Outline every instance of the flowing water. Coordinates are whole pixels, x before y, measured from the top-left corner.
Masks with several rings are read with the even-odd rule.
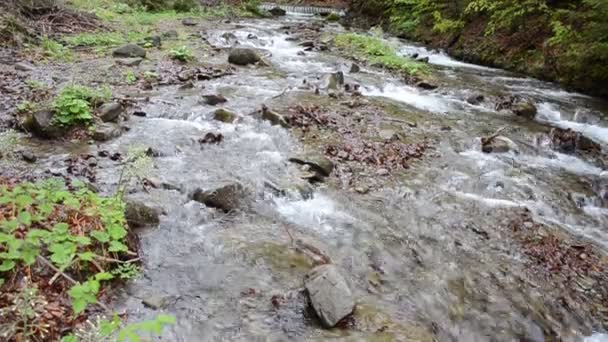
[[[397,114],[418,122],[411,134],[432,140],[434,151],[387,185],[364,196],[333,186],[316,186],[311,199],[296,195],[276,196],[264,185],[271,182],[285,188],[299,181],[297,168],[286,160],[306,148],[287,130],[247,115],[266,103],[272,108],[314,100],[310,90],[297,90],[304,79],[321,84],[323,76],[338,70],[348,71],[351,62],[325,51],[297,54],[302,48],[288,38],[281,26],[318,20],[311,16],[291,14],[283,18],[222,23],[205,32],[207,40],[220,48],[237,45],[221,36],[231,31],[240,45],[264,49],[272,68],[241,68],[233,75],[205,82],[205,92],[219,92],[228,98],[227,108],[243,115],[235,125],[212,121],[213,107],[197,103],[200,91],[181,90],[170,85],[148,94],[152,100],[143,109],[149,117],[129,119],[130,131],[99,148],[125,152],[129,145],[144,144],[162,153],[154,162],[153,176],[182,190],[155,189],[130,195],[163,210],[160,226],[139,231],[145,273],[114,300],[116,309],[127,312],[133,321],[152,317],[158,312],[143,306],[140,300],[154,294],[169,298],[165,310],[179,321],[163,338],[168,341],[271,340],[373,340],[544,341],[550,332],[567,341],[576,341],[602,328],[605,323],[561,307],[527,269],[524,255],[499,227],[512,211],[527,207],[535,220],[593,242],[603,248],[608,246],[608,208],[605,195],[608,174],[603,165],[578,155],[568,155],[551,150],[546,136],[550,126],[570,128],[608,148],[607,103],[553,85],[500,70],[459,62],[440,52],[391,38],[401,53],[428,56],[440,88],[429,92],[403,83],[399,78],[370,67],[346,76],[348,81],[360,84],[364,97],[392,107]],[[287,230],[324,250],[347,275],[357,299],[357,330],[323,330],[307,309],[300,293],[303,275],[311,268],[308,260],[293,250]],[[250,209],[228,215],[205,208],[202,204],[188,200],[187,193],[198,187],[209,188],[236,179],[256,194]],[[478,93],[490,95],[513,94],[531,97],[540,109],[534,121],[519,119],[506,112],[497,112],[489,101],[473,106],[464,99]],[[519,145],[519,151],[497,154],[481,153],[479,137],[489,135],[503,125],[509,127],[507,135]],[[97,177],[102,189],[110,189],[116,184],[116,168],[102,164]],[[217,145],[201,145],[196,141],[210,131],[223,133],[224,141]],[[337,24],[326,24],[323,30],[330,34],[345,30]],[[225,64],[225,56],[217,55],[206,62]],[[281,305],[271,304],[278,297]]]

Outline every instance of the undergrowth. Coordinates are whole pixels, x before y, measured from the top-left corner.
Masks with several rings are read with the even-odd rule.
[[[413,75],[427,74],[429,71],[428,66],[422,63],[415,61],[410,58],[398,55],[394,49],[387,43],[378,38],[359,34],[350,34],[340,34],[335,37],[335,43],[337,47],[360,58],[364,59],[369,63],[379,65],[391,70],[397,71],[409,75]]]
[[[71,85],[63,88],[53,102],[52,106],[55,114],[53,117],[53,123],[57,125],[69,127],[76,124],[89,123],[93,118],[91,111],[93,107],[110,99],[111,97],[111,91],[107,88],[96,90],[88,87],[76,85]]]

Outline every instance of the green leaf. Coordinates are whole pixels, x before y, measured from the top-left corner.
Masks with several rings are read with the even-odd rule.
[[[84,311],[86,307],[89,303],[83,298],[74,298],[72,302],[72,307],[73,311],[77,314],[79,314]]]
[[[17,218],[19,222],[20,223],[27,226],[31,225],[31,215],[29,212],[25,211],[18,213],[18,218]]]
[[[111,273],[105,272],[100,272],[95,275],[95,280],[100,281],[106,280],[110,280],[114,278],[114,277]]]
[[[114,315],[111,321],[104,320],[100,322],[100,334],[104,337],[109,336],[115,332],[119,327],[120,325],[120,320],[117,315]]]
[[[122,225],[118,224],[112,224],[107,227],[107,230],[113,240],[119,240],[123,238],[127,235],[127,231]]]
[[[31,229],[27,234],[26,240],[27,240],[32,243],[39,243],[40,238],[41,239],[45,239],[49,237],[51,233],[49,231],[38,229]]]
[[[15,202],[16,205],[20,208],[24,208],[28,207],[33,203],[33,199],[30,195],[24,194],[25,195],[20,195],[16,197]]]
[[[126,252],[128,251],[128,247],[124,244],[118,241],[111,241],[110,244],[110,246],[108,250],[111,252]]]
[[[14,268],[16,264],[15,261],[11,260],[4,260],[0,266],[0,272],[5,272],[9,271]]]
[[[100,242],[105,243],[109,242],[110,241],[110,237],[109,234],[103,231],[99,231],[95,230],[97,231],[92,231],[90,234],[91,236]]]
[[[52,262],[61,268],[63,268],[69,265],[74,257],[76,252],[76,245],[71,242],[64,242],[60,243],[55,243],[50,245],[48,249],[51,254],[50,258]]]
[[[25,264],[29,266],[30,265],[31,265],[36,261],[37,257],[40,253],[38,246],[30,243],[25,243],[21,251],[21,257]]]
[[[4,243],[9,241],[15,239],[15,237],[11,235],[3,233],[0,233],[0,243]]]
[[[61,338],[60,342],[78,342],[76,336],[72,335],[68,335]]]
[[[91,244],[91,239],[88,237],[84,236],[70,235],[68,238],[69,240],[78,244],[81,246],[86,246]]]
[[[57,223],[53,228],[54,233],[61,234],[67,234],[69,229],[69,227],[67,223]]]
[[[69,197],[71,198],[66,198],[64,201],[64,206],[65,204],[68,208],[76,210],[80,209],[80,202],[77,198],[73,197]]]
[[[84,261],[92,261],[96,256],[96,254],[92,252],[84,252],[78,254],[79,259],[83,260]]]
[[[0,225],[5,232],[11,233],[16,230],[19,224],[20,223],[16,220],[8,220],[0,222]]]

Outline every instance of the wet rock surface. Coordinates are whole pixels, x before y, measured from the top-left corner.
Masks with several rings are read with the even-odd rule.
[[[241,48],[234,48],[230,53],[228,58],[228,62],[232,64],[243,66],[258,63],[261,59],[257,52],[253,49]]]
[[[31,120],[31,127],[32,133],[38,137],[48,139],[53,139],[61,137],[65,133],[65,129],[57,125],[53,121],[54,113],[49,110],[43,110],[37,112],[32,115]]]
[[[113,51],[113,56],[119,58],[130,58],[135,57],[144,58],[146,57],[146,53],[145,49],[135,44],[127,44],[118,48]]]
[[[107,122],[112,122],[117,121],[120,115],[122,114],[123,110],[122,105],[119,103],[107,103],[102,105],[99,109],[99,116],[102,121]]]
[[[144,178],[134,177],[127,193],[151,208],[163,208],[159,228],[139,230],[144,276],[130,283],[125,297],[111,302],[128,314],[130,323],[147,319],[151,309],[176,315],[178,325],[165,340],[196,341],[211,335],[224,340],[253,340],[281,331],[287,339],[327,340],[337,338],[360,340],[464,341],[473,340],[578,340],[605,327],[606,295],[605,231],[608,189],[602,155],[606,147],[601,101],[573,94],[546,83],[498,71],[460,64],[428,49],[431,64],[446,61],[451,65],[431,65],[439,89],[427,91],[368,64],[363,72],[348,72],[353,60],[334,55],[330,38],[340,26],[288,15],[283,19],[197,20],[197,27],[184,26],[174,20],[145,34],[155,35],[177,28],[183,41],[198,56],[206,56],[197,63],[181,65],[167,60],[165,50],[147,49],[147,59],[137,66],[116,65],[119,59],[78,54],[84,60],[70,64],[38,64],[28,73],[0,69],[0,120],[25,99],[38,103],[43,93],[30,91],[25,82],[30,78],[51,86],[54,92],[67,80],[94,86],[107,82],[128,113],[141,113],[126,118],[129,130],[108,141],[90,142],[87,132],[63,134],[56,141],[40,141],[19,133],[18,151],[32,151],[36,161],[0,159],[2,174],[85,179],[101,193],[112,193],[133,146],[147,146],[152,164]],[[340,269],[356,299],[356,309],[331,330],[321,328],[301,291],[303,275],[316,266],[330,262]],[[268,67],[234,67],[226,63],[234,37],[266,59]],[[215,108],[200,104],[201,94],[221,94],[229,98],[226,108],[242,115],[230,124],[215,122]],[[310,165],[289,163],[289,156],[315,156],[330,159],[334,168],[327,177]],[[533,119],[517,119],[512,107],[524,99],[532,100],[537,109]],[[492,154],[482,153],[479,139],[506,125],[493,143]],[[342,86],[337,83],[331,99],[325,86],[326,76],[344,69]],[[161,293],[177,300],[142,308],[142,299]],[[261,120],[263,103],[279,118],[273,126]],[[227,179],[238,179],[242,185],[217,196]],[[140,77],[135,84],[124,85],[124,72],[130,68]],[[202,208],[185,190],[201,186],[197,199],[216,210]],[[465,102],[470,95],[483,94],[482,102],[471,106]],[[322,177],[323,183],[310,184],[301,176]],[[399,41],[397,47],[417,51],[418,47]],[[324,301],[322,305],[338,302],[341,294]],[[517,154],[511,145],[500,136],[517,143]],[[575,132],[549,131],[554,127]]]
[[[329,328],[333,327],[344,318],[352,313],[355,307],[354,297],[347,283],[336,266],[332,265],[323,265],[315,268],[305,276],[304,284],[310,298],[311,304],[324,327]]]
[[[137,201],[127,201],[125,213],[125,217],[129,226],[133,228],[137,228],[149,226],[155,226],[159,224],[160,220],[158,212],[154,209],[141,202]]]
[[[239,183],[232,183],[217,188],[215,189],[206,191],[200,188],[196,189],[189,197],[193,200],[202,203],[209,207],[219,209],[225,212],[229,212],[234,210],[241,209],[247,204],[249,195],[244,186]]]

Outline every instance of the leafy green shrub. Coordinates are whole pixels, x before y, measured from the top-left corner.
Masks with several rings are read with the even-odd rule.
[[[456,32],[460,30],[464,27],[464,22],[461,20],[454,20],[448,19],[443,17],[440,11],[433,12],[434,22],[433,31],[441,33]]]
[[[137,82],[137,78],[133,71],[131,70],[129,70],[124,73],[125,80],[127,84],[131,85]]]
[[[72,36],[65,38],[69,45],[74,46],[91,47],[110,46],[114,46],[127,42],[124,38],[120,33],[116,32],[85,32],[87,33],[82,33]]]
[[[152,320],[134,323],[124,326],[119,317],[115,315],[111,320],[98,318],[95,323],[89,322],[89,327],[78,329],[74,335],[69,335],[62,338],[61,342],[95,341],[96,342],[137,342],[147,340],[145,337],[153,336],[161,336],[163,329],[169,325],[175,324],[176,320],[173,316],[160,314]]]
[[[326,20],[330,21],[335,22],[340,20],[340,16],[338,14],[334,13],[330,13],[326,18]]]
[[[111,93],[107,90],[98,91],[87,87],[75,85],[64,87],[53,102],[53,107],[55,114],[53,119],[56,124],[63,126],[69,126],[80,123],[87,123],[92,120],[91,107],[103,102],[107,100],[111,97]]]
[[[188,47],[184,46],[180,46],[182,47],[175,48],[169,51],[170,58],[176,60],[183,62],[187,62],[190,61],[194,59],[194,56]]]
[[[73,57],[72,52],[60,43],[45,36],[41,39],[40,45],[42,49],[45,56],[52,59],[64,61],[70,61]]]
[[[97,302],[96,297],[102,282],[114,278],[110,272],[120,264],[119,257],[127,255],[128,249],[126,242],[127,228],[124,213],[125,205],[119,197],[102,197],[91,191],[82,183],[74,182],[73,190],[69,190],[60,180],[50,180],[37,183],[24,183],[14,186],[0,185],[0,208],[6,217],[0,224],[0,274],[4,276],[11,272],[18,272],[20,268],[27,267],[40,260],[65,273],[70,273],[78,282],[67,292],[72,300],[72,308],[77,315],[89,305]],[[102,267],[106,272],[95,273]],[[76,216],[81,218],[75,221]]]
[[[127,2],[130,6],[135,7],[139,7],[143,8],[148,11],[155,11],[174,10],[180,12],[186,12],[193,11],[199,8],[199,4],[197,0],[128,0]]]
[[[338,34],[335,39],[336,46],[360,58],[362,58],[373,64],[378,64],[392,70],[398,71],[410,75],[423,74],[428,72],[428,66],[422,63],[413,60],[407,57],[399,56],[393,48],[379,38],[357,34]]]

